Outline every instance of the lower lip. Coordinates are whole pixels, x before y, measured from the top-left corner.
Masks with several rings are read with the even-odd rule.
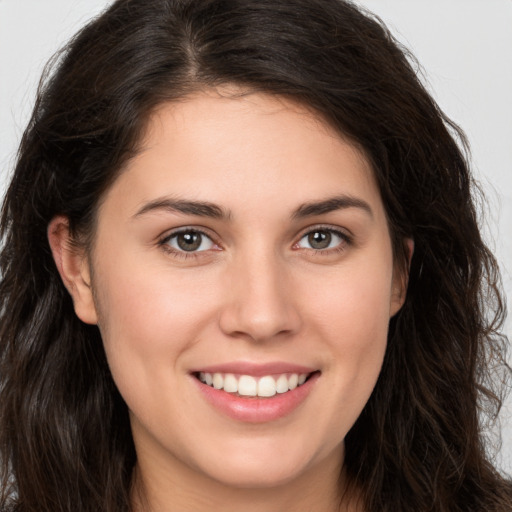
[[[320,376],[320,372],[316,372],[303,384],[292,390],[282,394],[277,394],[272,397],[242,397],[220,390],[214,388],[203,383],[196,378],[192,377],[202,394],[211,405],[224,414],[238,421],[254,423],[261,423],[273,421],[288,415],[300,406],[305,400]]]

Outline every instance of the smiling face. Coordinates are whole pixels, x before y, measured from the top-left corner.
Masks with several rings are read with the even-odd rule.
[[[99,324],[113,377],[128,406],[141,474],[153,475],[153,481],[191,477],[235,487],[268,487],[290,483],[307,475],[336,474],[342,466],[344,437],[359,416],[375,385],[385,352],[389,319],[401,307],[402,281],[394,272],[392,249],[383,205],[370,167],[362,153],[302,107],[264,94],[250,94],[240,98],[224,98],[212,92],[198,94],[178,103],[163,105],[151,118],[142,149],[108,191],[100,207],[90,263],[81,271],[84,281],[92,280],[92,297],[83,285],[72,286],[77,314],[86,322]]]

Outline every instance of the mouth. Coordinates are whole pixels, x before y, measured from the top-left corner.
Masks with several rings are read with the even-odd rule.
[[[215,367],[205,368],[191,373],[192,380],[196,383],[196,388],[208,405],[223,416],[237,421],[262,424],[293,416],[294,411],[301,410],[304,403],[308,403],[307,398],[313,390],[320,379],[321,371],[303,367],[291,367],[287,365],[276,364],[260,367],[252,365],[238,365],[231,367]]]
[[[290,392],[303,385],[314,375],[319,373],[319,371],[305,373],[286,373],[257,376],[241,374],[214,372],[194,372],[194,377],[204,384],[217,390],[221,390],[234,396],[245,398],[271,398],[277,395],[283,395]]]

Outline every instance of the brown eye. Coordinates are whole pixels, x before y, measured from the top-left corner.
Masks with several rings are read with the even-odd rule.
[[[297,245],[300,248],[318,250],[322,250],[334,248],[348,242],[348,237],[342,233],[336,230],[326,229],[315,229],[304,235],[299,241]]]
[[[331,233],[327,231],[316,231],[308,234],[308,242],[310,246],[314,249],[325,249],[329,247],[332,239]]]
[[[213,241],[206,235],[198,231],[188,230],[176,233],[170,236],[166,242],[169,246],[178,251],[189,252],[198,252],[207,250],[212,248],[214,245]]]

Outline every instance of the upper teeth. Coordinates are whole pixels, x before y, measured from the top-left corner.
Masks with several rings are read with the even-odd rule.
[[[198,377],[202,382],[217,389],[222,389],[227,392],[234,393],[244,396],[252,396],[269,397],[273,396],[277,393],[284,393],[301,385],[306,381],[308,374],[282,374],[278,376],[263,376],[258,379],[249,375],[240,375],[217,373],[211,373],[201,372]]]

